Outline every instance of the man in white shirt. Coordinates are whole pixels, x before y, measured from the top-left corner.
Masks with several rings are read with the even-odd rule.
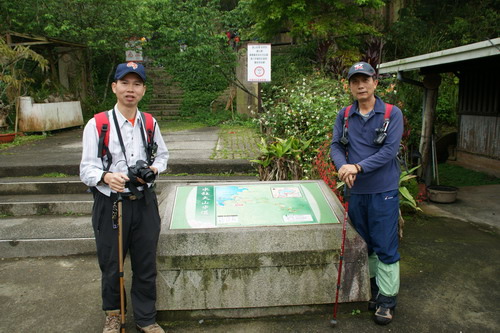
[[[108,152],[101,159],[99,152],[102,146],[99,142],[100,137],[95,118],[90,119],[85,127],[83,135],[83,150],[80,171],[80,179],[93,190],[94,198],[92,221],[96,240],[97,254],[102,276],[102,302],[106,317],[103,333],[120,332],[120,306],[118,238],[116,215],[116,201],[119,193],[122,198],[123,259],[129,251],[133,273],[131,295],[135,322],[140,332],[163,333],[163,329],[156,323],[156,255],[161,223],[156,195],[154,191],[154,179],[160,173],[166,170],[169,153],[155,119],[152,119],[153,127],[152,142],[146,142],[147,133],[145,119],[137,107],[146,91],[146,75],[144,65],[131,62],[117,65],[112,89],[118,101],[112,110],[107,111],[109,138],[105,145]],[[151,182],[147,183],[142,179],[133,177],[136,161],[144,161],[144,167],[135,170],[140,170],[140,175]]]

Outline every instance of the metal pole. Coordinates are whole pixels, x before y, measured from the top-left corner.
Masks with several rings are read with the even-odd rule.
[[[342,239],[340,256],[338,272],[336,291],[335,303],[334,307],[333,318],[330,322],[331,327],[335,327],[337,324],[337,320],[338,300],[341,281],[342,268],[345,244],[346,232],[346,228],[348,217],[348,210],[350,194],[350,188],[345,183],[344,202],[344,216],[342,234]]]

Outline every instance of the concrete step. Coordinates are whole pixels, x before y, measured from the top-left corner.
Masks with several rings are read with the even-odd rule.
[[[166,87],[159,89],[153,91],[152,96],[152,98],[163,98],[172,96],[177,97],[182,97],[183,93],[184,93],[183,90],[177,87]]]
[[[173,114],[165,115],[155,115],[155,118],[159,121],[166,121],[179,120],[183,118],[180,115],[180,113],[171,113]]]
[[[95,241],[90,216],[60,216],[46,215],[44,216],[16,217],[8,217],[0,218],[0,252],[2,258],[29,257],[60,256],[79,254],[95,253]]]
[[[182,101],[182,96],[166,96],[164,97],[160,97],[154,98],[150,100],[150,104],[172,104],[170,103],[176,104],[180,104]]]
[[[155,104],[149,104],[148,107],[149,110],[176,110],[180,109],[181,104],[168,103],[164,103],[160,104],[159,103]]]
[[[84,214],[90,214],[92,207],[93,201],[91,192],[81,194],[61,194],[51,195],[47,194],[11,195],[0,195],[0,215],[11,216],[49,215],[66,215],[70,216]]]
[[[170,111],[152,110],[148,110],[148,112],[152,114],[157,121],[172,120],[179,119],[180,117],[180,111]]]
[[[10,196],[36,194],[49,194],[53,195],[58,194],[82,194],[87,193],[88,187],[84,184],[76,177],[67,177],[63,178],[9,178],[0,179],[0,196]]]

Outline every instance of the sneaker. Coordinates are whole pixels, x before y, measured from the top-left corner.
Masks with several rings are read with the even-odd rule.
[[[120,333],[121,323],[120,313],[118,309],[118,311],[107,311],[106,314],[106,319],[105,324],[103,329],[103,333]]]
[[[376,311],[375,314],[375,322],[380,325],[385,325],[389,324],[392,320],[394,315],[394,310],[392,309],[381,306],[379,306]]]
[[[138,325],[136,325],[137,330],[138,332],[149,333],[165,333],[165,331],[156,323],[153,324],[145,327],[141,327]]]

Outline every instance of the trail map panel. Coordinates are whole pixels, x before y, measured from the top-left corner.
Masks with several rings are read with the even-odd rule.
[[[285,183],[224,185],[178,186],[176,190],[175,201],[170,229],[237,227],[285,225],[325,223],[339,223],[323,193],[317,183],[307,182],[303,183]]]

